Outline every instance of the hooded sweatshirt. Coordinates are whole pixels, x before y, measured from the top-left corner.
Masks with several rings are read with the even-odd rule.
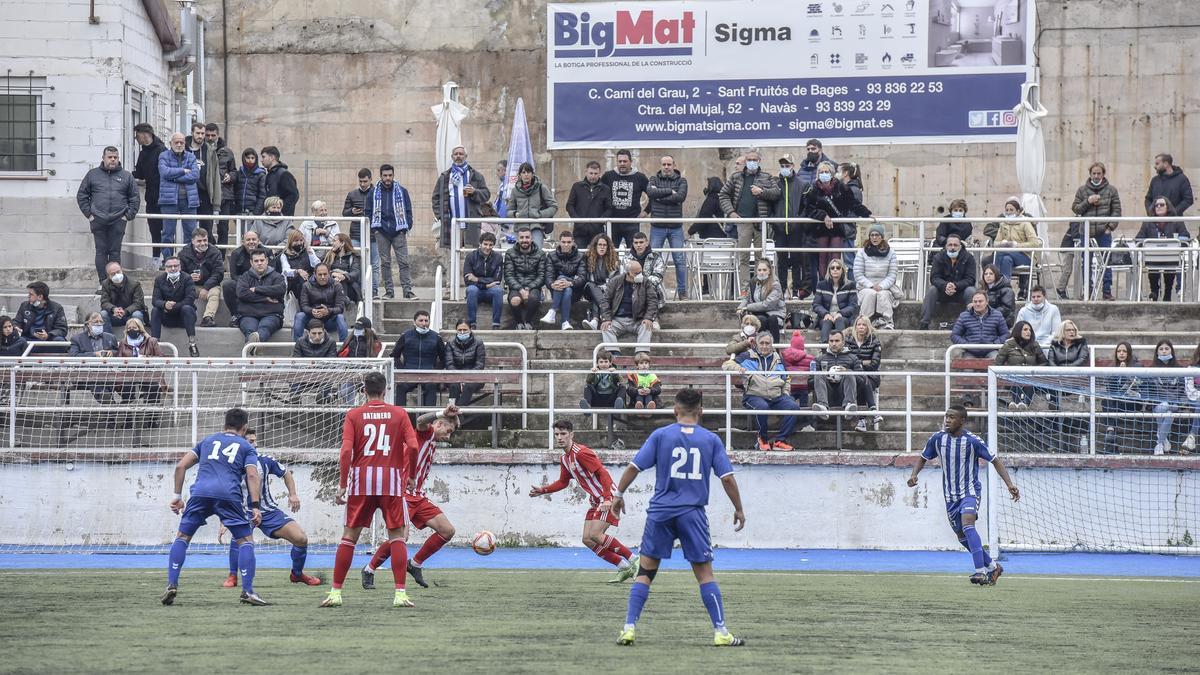
[[[782,356],[786,371],[807,373],[810,369],[810,365],[815,358],[806,351],[805,339],[800,331],[794,331],[790,342],[790,346],[782,351]],[[791,388],[793,392],[808,390],[808,376],[793,377],[791,381]]]
[[[1052,335],[1062,322],[1059,309],[1047,300],[1040,306],[1035,306],[1031,300],[1018,312],[1017,321],[1028,321],[1033,329],[1035,338],[1039,345],[1044,348],[1049,347],[1052,340]]]

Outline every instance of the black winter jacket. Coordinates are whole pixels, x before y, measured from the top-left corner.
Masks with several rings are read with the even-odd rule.
[[[583,254],[578,248],[573,248],[570,254],[564,255],[556,248],[547,254],[546,277],[546,286],[548,286],[559,278],[564,277],[573,283],[583,265]]]
[[[264,203],[267,196],[267,173],[260,167],[256,167],[253,172],[247,173],[245,166],[240,166],[235,174],[233,199],[235,212],[239,214],[246,214],[261,215],[264,211]]]
[[[63,307],[58,303],[51,300],[46,300],[44,306],[36,309],[29,301],[22,302],[12,320],[20,330],[22,336],[29,340],[33,341],[38,339],[32,333],[34,325],[40,322],[41,326],[49,335],[50,339],[66,339],[68,326]]]
[[[486,350],[483,342],[474,336],[465,342],[458,340],[457,336],[446,343],[446,350],[445,367],[449,370],[459,370],[482,369],[486,368]]]
[[[141,148],[132,174],[135,179],[143,181],[145,185],[145,199],[148,207],[153,206],[156,213],[159,199],[160,179],[158,167],[158,159],[162,152],[166,150],[166,146],[158,137],[154,136],[150,144]]]
[[[331,279],[327,284],[323,286],[316,283],[316,279],[313,275],[302,287],[299,301],[300,311],[306,314],[309,318],[313,318],[313,310],[320,306],[324,306],[330,310],[332,317],[343,313],[348,300],[341,284]]]
[[[310,342],[307,336],[303,337],[295,342],[292,354],[292,358],[333,358],[337,356],[337,342],[326,333],[324,342],[315,345]]]
[[[101,166],[88,170],[77,191],[77,202],[81,212],[85,218],[95,218],[94,224],[111,222],[121,219],[128,221],[133,220],[139,211],[140,203],[139,192],[134,177],[119,164],[115,169],[109,170]]]
[[[464,273],[464,284],[469,285],[475,285],[482,289],[496,281],[502,281],[503,274],[504,256],[495,250],[486,258],[478,249],[468,254],[465,260],[463,269]],[[466,279],[466,274],[472,274],[478,278],[478,282],[472,282]]]
[[[392,356],[396,369],[428,370],[440,370],[446,368],[445,351],[445,345],[436,331],[430,329],[423,335],[417,332],[415,327],[401,333],[393,347]]]
[[[648,210],[652,218],[683,218],[682,206],[687,196],[688,187],[687,180],[677,171],[668,176],[661,171],[648,178],[648,184],[646,191],[649,198]],[[657,227],[676,229],[682,227],[682,223],[657,223]]]
[[[805,188],[802,194],[803,207],[805,215],[810,218],[823,221],[827,217],[834,219],[854,217],[871,217],[871,211],[856,198],[848,187],[834,179],[832,183],[833,189],[828,195],[814,183]],[[851,242],[855,240],[856,226],[852,223],[841,223],[844,238]],[[826,231],[824,224],[815,224],[813,231],[819,233]],[[835,230],[840,226],[834,223]]]
[[[573,218],[612,218],[611,189],[600,181],[594,184],[582,180],[573,184],[568,197],[566,208],[568,215]],[[587,226],[598,226],[602,231],[604,223],[588,223]]]
[[[251,270],[251,256],[253,252],[247,252],[244,246],[241,246],[236,249],[233,249],[229,256],[229,262],[228,267],[229,277],[236,282],[242,275]],[[255,249],[260,250],[270,256],[270,252],[266,248]]]
[[[279,196],[283,201],[283,216],[295,216],[295,208],[300,196],[295,178],[290,172],[286,164],[279,162],[266,173],[266,196]]]
[[[187,274],[181,273],[179,279],[174,283],[170,282],[165,272],[159,274],[155,279],[153,288],[152,305],[157,311],[167,311],[164,304],[168,301],[173,301],[177,303],[177,307],[195,303],[197,294],[195,286]]]
[[[237,295],[239,302],[239,315],[245,317],[261,318],[271,315],[283,316],[284,308],[283,300],[287,290],[287,279],[269,266],[263,276],[259,277],[254,270],[249,270],[237,278]],[[278,302],[270,302],[271,298]]]
[[[220,285],[224,277],[224,256],[222,251],[215,246],[210,245],[201,255],[190,245],[180,250],[178,255],[184,275],[189,275],[196,270],[200,270],[200,279],[197,283],[202,287],[210,290]]]
[[[962,293],[968,287],[974,287],[976,283],[976,261],[970,252],[963,248],[956,259],[952,262],[945,250],[937,252],[932,259],[932,271],[931,275],[932,285],[937,288],[939,292],[944,292],[947,283],[953,282],[956,286],[957,293]]]
[[[505,286],[511,291],[516,291],[523,288],[538,289],[544,285],[547,275],[548,261],[547,257],[543,251],[531,245],[528,252],[522,251],[519,245],[505,251],[503,265],[503,278]]]
[[[111,279],[106,279],[101,285],[101,296],[100,303],[101,309],[111,314],[115,307],[122,307],[128,315],[135,311],[147,312],[144,292],[140,282],[127,277],[121,285],[114,284]]]
[[[720,218],[724,215],[721,209],[719,195],[723,183],[718,177],[709,177],[704,192],[705,198],[696,215],[696,219]],[[717,238],[728,238],[720,223],[704,223],[698,222],[691,225],[688,230],[688,236],[698,236],[702,239]]]

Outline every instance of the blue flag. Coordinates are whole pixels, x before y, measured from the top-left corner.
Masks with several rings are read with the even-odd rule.
[[[525,162],[534,165],[534,160],[526,118],[524,103],[522,98],[518,98],[514,113],[514,119],[510,137],[510,145],[507,160],[507,173],[504,183],[499,187],[496,207],[497,213],[500,217],[507,217],[507,198],[516,183],[520,165]]]

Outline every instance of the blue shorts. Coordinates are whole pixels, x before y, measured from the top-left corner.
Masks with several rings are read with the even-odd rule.
[[[639,554],[662,560],[671,558],[674,542],[678,540],[686,560],[692,563],[712,562],[713,556],[707,514],[703,508],[697,508],[676,516],[658,520],[652,515],[648,516],[645,526]]]
[[[262,512],[262,518],[258,529],[269,538],[276,538],[275,533],[293,520],[280,509]]]
[[[971,496],[967,496],[959,500],[951,502],[947,502],[947,517],[952,527],[956,533],[962,533],[962,517],[964,514],[977,515],[978,511],[978,498]]]
[[[190,497],[187,502],[180,521],[179,532],[190,537],[203,525],[211,515],[217,515],[220,521],[236,539],[251,536],[253,528],[241,502],[207,497]]]

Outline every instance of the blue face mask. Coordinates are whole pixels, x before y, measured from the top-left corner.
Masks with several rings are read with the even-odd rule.
[[[1158,360],[1164,363],[1169,363],[1172,359],[1173,358],[1169,355],[1158,355]]]
[[[417,333],[423,335],[428,333],[430,329],[427,327],[422,327],[416,326],[418,327],[415,327]]]
[[[827,172],[823,172],[818,174],[818,180],[821,182],[826,183],[830,182],[832,178],[832,174]]]
[[[472,337],[470,333],[460,333],[456,335],[456,339],[461,342],[469,341]]]
[[[758,171],[759,167],[759,162],[751,160],[746,162],[745,166],[747,171],[754,172]]]
[[[790,167],[781,167],[779,171],[779,175],[785,178],[793,176],[793,169]]]

